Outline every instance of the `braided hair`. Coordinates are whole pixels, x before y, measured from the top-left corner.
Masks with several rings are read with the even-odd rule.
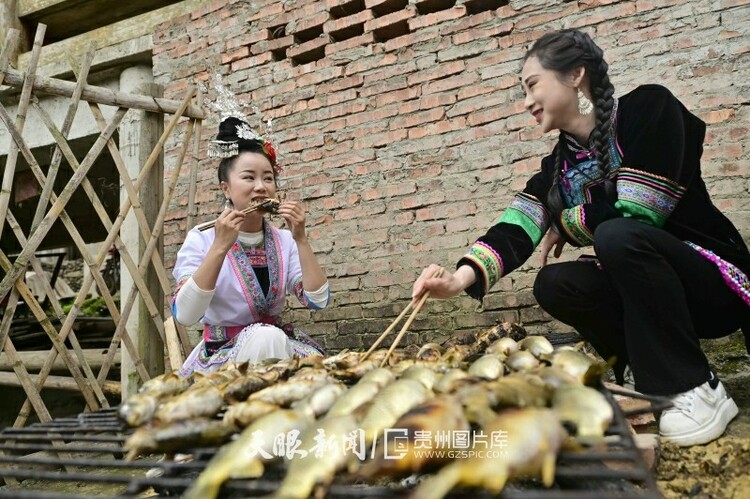
[[[610,121],[614,105],[614,88],[608,77],[608,65],[604,59],[602,49],[585,33],[577,30],[565,29],[545,34],[539,38],[525,54],[524,61],[531,57],[536,57],[543,68],[556,71],[559,75],[563,75],[583,65],[589,77],[590,89],[595,112],[595,126],[591,135],[596,159],[601,172],[606,175],[610,167],[609,134]],[[558,218],[564,207],[558,185],[562,167],[563,136],[561,131],[556,155],[553,184],[549,192],[547,201],[554,220]],[[612,181],[606,180],[604,186],[608,197],[614,196],[615,187]]]

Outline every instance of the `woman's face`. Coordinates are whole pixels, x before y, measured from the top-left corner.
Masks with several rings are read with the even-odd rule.
[[[221,182],[221,187],[226,198],[230,199],[237,210],[241,210],[247,207],[253,201],[269,198],[274,198],[276,194],[275,176],[270,162],[267,157],[260,153],[252,152],[241,152],[227,174],[228,180]]]
[[[524,104],[526,108],[534,117],[545,133],[555,129],[566,130],[573,120],[579,117],[576,86],[580,84],[582,72],[577,72],[562,79],[557,72],[543,68],[537,57],[532,56],[527,59],[523,67],[521,77],[522,86],[526,96]]]

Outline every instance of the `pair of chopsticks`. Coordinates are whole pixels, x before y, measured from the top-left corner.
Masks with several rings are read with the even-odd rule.
[[[262,207],[264,203],[273,202],[279,203],[279,200],[269,198],[255,203],[241,211],[242,214],[245,215],[252,212],[257,210]],[[218,219],[198,225],[197,227],[199,231],[204,231],[214,227]]]
[[[386,364],[390,356],[399,344],[405,333],[423,306],[430,294],[428,289],[420,296],[413,298],[399,315],[381,335],[375,342],[362,358],[361,361],[366,360],[369,356],[395,328],[397,325],[413,307],[413,311],[397,335],[383,360],[380,365],[381,368]],[[440,268],[430,277],[441,277],[445,269]]]

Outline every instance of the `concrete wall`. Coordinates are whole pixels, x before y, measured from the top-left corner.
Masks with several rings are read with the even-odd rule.
[[[302,0],[298,1],[215,1],[158,26],[153,41],[155,79],[165,86],[165,97],[179,98],[187,85],[206,81],[213,71],[220,70],[242,100],[258,106],[273,120],[279,137],[278,150],[284,166],[284,192],[307,203],[309,234],[332,283],[334,306],[317,314],[297,307],[289,316],[322,336],[329,347],[363,347],[404,307],[419,269],[434,261],[451,267],[470,243],[494,222],[513,195],[538,168],[540,158],[551,150],[555,136],[543,136],[523,108],[518,76],[525,47],[547,30],[571,26],[589,32],[604,49],[618,96],[643,83],[664,83],[709,125],[702,170],[717,207],[725,211],[746,236],[750,236],[749,200],[750,150],[747,140],[750,111],[750,2],[746,0],[520,0],[504,1],[482,0]],[[500,319],[521,321],[535,331],[556,328],[535,304],[531,290],[538,262],[538,252],[524,267],[502,279],[485,301],[482,313],[469,297],[430,302],[411,329],[410,342],[461,329],[474,329]],[[216,131],[216,120],[204,126],[197,199],[201,219],[213,218],[221,207],[214,160],[205,159],[205,143]],[[173,262],[186,228],[187,173],[169,217],[165,238],[167,263]],[[172,145],[166,154],[167,173],[177,153]]]

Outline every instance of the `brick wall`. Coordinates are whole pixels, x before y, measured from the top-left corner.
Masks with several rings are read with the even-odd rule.
[[[279,139],[278,149],[285,167],[283,188],[288,196],[304,200],[309,210],[308,228],[312,243],[330,277],[334,306],[315,314],[296,306],[290,315],[333,347],[368,346],[406,304],[418,271],[433,261],[452,267],[468,245],[490,225],[538,167],[540,158],[551,149],[555,136],[543,136],[523,108],[518,80],[524,48],[547,30],[568,27],[586,29],[604,49],[617,96],[643,83],[656,82],[666,85],[709,125],[702,171],[717,206],[726,212],[746,236],[750,236],[748,181],[750,177],[750,146],[747,141],[750,111],[750,0],[556,0],[367,0],[223,1],[208,2],[202,9],[164,23],[154,35],[154,73],[168,97],[179,99],[187,85],[206,80],[218,69],[241,99],[259,106],[267,118],[272,116]],[[538,251],[525,266],[500,281],[479,313],[476,302],[464,296],[449,301],[431,301],[409,330],[410,341],[489,324],[498,319],[521,321],[537,331],[561,328],[536,308],[531,289],[537,269]],[[201,220],[215,217],[221,205],[214,161],[205,158],[205,142],[216,130],[215,120],[204,126],[197,199]],[[168,264],[173,261],[185,230],[188,176],[186,172],[165,228]],[[167,149],[167,168],[173,165],[178,152],[173,144]]]

